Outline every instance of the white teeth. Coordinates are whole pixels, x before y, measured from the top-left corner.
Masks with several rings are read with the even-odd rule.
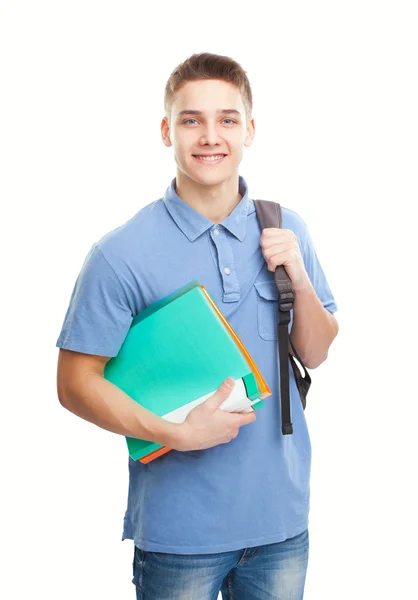
[[[198,158],[200,160],[209,161],[213,161],[218,160],[224,157],[222,156],[224,155],[211,156],[213,157],[201,156],[197,155],[196,158]]]

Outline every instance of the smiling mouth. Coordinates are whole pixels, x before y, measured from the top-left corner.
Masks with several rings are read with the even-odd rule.
[[[192,155],[198,162],[202,164],[209,165],[219,164],[227,155],[226,155],[222,153],[220,154],[207,156],[209,155]]]

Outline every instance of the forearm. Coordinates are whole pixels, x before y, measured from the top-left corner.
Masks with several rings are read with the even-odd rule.
[[[295,295],[293,311],[293,321],[290,335],[292,342],[306,367],[311,368],[315,368],[325,361],[327,357],[329,348],[331,344],[338,332],[338,323],[329,311],[324,308],[313,287],[309,278],[302,287],[295,290]]]
[[[180,449],[183,431],[180,424],[171,423],[153,413],[136,402],[118,387],[97,373],[87,373],[78,382],[74,383],[71,388],[65,391],[64,397],[60,396],[60,401],[63,406],[78,416],[108,431],[129,437],[144,439],[176,449]]]

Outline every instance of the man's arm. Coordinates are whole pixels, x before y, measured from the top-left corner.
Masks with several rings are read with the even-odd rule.
[[[103,377],[104,368],[110,357],[91,355],[68,350],[60,349],[58,361],[57,380],[57,391],[60,402],[64,407],[78,416],[108,431],[130,437],[148,440],[175,449],[180,449],[183,439],[181,424],[172,423],[156,415],[136,402],[114,384]]]
[[[63,406],[78,416],[93,423],[106,430],[130,437],[148,440],[178,451],[200,450],[229,442],[238,435],[240,427],[256,420],[255,412],[237,414],[218,409],[227,398],[233,389],[225,382],[204,402],[193,408],[183,423],[172,423],[156,415],[136,402],[116,386],[103,377],[104,368],[109,358],[60,349],[58,365],[58,397]]]
[[[275,228],[264,228],[260,240],[263,255],[270,271],[274,272],[278,265],[283,265],[292,282],[292,286],[295,296],[293,310],[293,320],[290,335],[291,340],[305,366],[309,368],[316,368],[327,358],[328,350],[338,331],[338,324],[335,318],[323,305],[315,290],[305,265],[299,245],[297,235],[291,230]],[[313,247],[311,243],[311,256],[313,253]],[[289,342],[289,351],[293,353]]]
[[[325,361],[327,357],[329,348],[338,333],[339,327],[338,323],[334,315],[324,308],[313,287],[308,277],[305,284],[295,290],[295,296],[293,310],[293,320],[290,335],[291,340],[297,351],[301,359],[307,368],[315,368]]]

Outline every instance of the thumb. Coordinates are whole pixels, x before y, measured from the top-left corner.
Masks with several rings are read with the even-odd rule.
[[[219,407],[222,403],[229,395],[235,387],[235,381],[231,378],[226,378],[216,392],[205,401],[206,404],[215,409]]]

